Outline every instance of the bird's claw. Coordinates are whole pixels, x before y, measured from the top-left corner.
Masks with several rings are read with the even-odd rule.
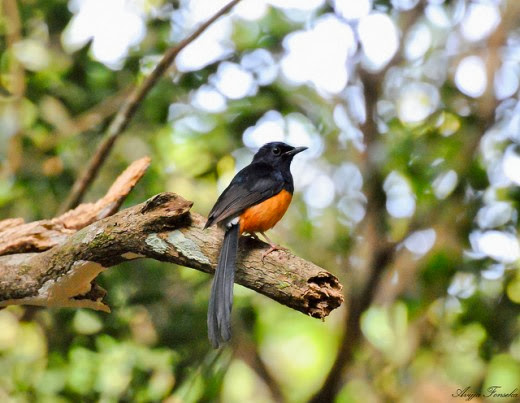
[[[270,244],[270,246],[262,255],[262,263],[264,263],[264,260],[267,255],[274,251],[279,250],[288,251],[288,249],[279,245],[274,244]]]

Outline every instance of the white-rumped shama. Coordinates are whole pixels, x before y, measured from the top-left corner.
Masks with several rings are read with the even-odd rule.
[[[233,297],[233,289],[239,236],[243,233],[248,233],[254,236],[256,232],[261,233],[270,244],[270,248],[265,252],[263,256],[278,248],[264,233],[275,225],[284,215],[291,201],[294,188],[290,167],[293,157],[298,153],[304,151],[308,147],[293,147],[281,142],[271,142],[262,146],[254,156],[252,162],[236,174],[230,184],[219,197],[209,215],[205,228],[217,223],[226,229],[212,286],[208,310],[207,322],[209,340],[215,349],[231,338],[231,326],[230,322]]]

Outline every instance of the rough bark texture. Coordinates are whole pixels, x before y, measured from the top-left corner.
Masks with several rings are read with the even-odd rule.
[[[108,311],[108,307],[101,301],[106,292],[93,282],[96,276],[106,268],[124,261],[145,257],[178,264],[209,273],[215,268],[223,232],[217,228],[203,229],[205,218],[189,211],[192,203],[172,193],[162,193],[145,202],[95,222],[67,237],[65,241],[42,253],[19,253],[0,257],[0,306],[19,304],[54,306],[84,307]],[[287,306],[317,318],[323,318],[343,303],[342,288],[335,276],[311,263],[297,257],[286,251],[275,251],[262,261],[262,253],[267,244],[244,236],[240,244],[236,282],[261,293]]]

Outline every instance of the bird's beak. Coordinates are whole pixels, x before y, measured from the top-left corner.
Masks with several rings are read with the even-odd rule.
[[[284,155],[289,156],[293,156],[299,153],[308,149],[308,147],[297,147],[293,149],[284,153]]]

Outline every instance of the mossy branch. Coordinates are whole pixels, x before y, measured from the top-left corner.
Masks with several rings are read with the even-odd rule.
[[[146,257],[176,264],[211,273],[216,266],[220,246],[223,234],[219,228],[203,229],[205,218],[190,211],[192,203],[173,193],[161,193],[142,203],[95,222],[72,234],[63,242],[41,253],[18,253],[0,257],[0,306],[19,304],[47,306],[80,307],[109,311],[108,307],[103,301],[106,292],[93,282],[97,275],[107,268],[122,262]],[[321,268],[286,251],[275,251],[262,261],[262,253],[267,244],[244,236],[241,240],[239,262],[235,281],[287,306],[317,318],[323,318],[343,303],[342,288],[336,277]]]

